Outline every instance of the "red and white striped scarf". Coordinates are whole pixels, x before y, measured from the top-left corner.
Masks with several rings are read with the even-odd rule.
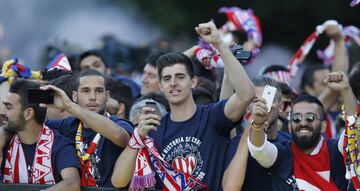
[[[247,35],[248,40],[252,40],[257,48],[261,47],[262,41],[262,34],[260,22],[258,18],[256,17],[251,9],[244,10],[237,7],[231,7],[229,8],[225,7],[221,7],[218,12],[220,13],[224,13],[228,16],[229,21],[220,28],[220,30],[226,33],[232,31],[242,31],[246,33]]]
[[[35,151],[34,159],[32,169],[31,180],[29,177],[27,168],[27,164],[22,146],[18,135],[14,135],[10,143],[9,149],[7,153],[6,161],[4,171],[4,176],[3,183],[9,183],[40,184],[56,184],[54,176],[54,171],[52,167],[52,161],[51,163],[52,156],[51,154],[54,141],[54,132],[46,126],[44,124],[39,136],[37,144]]]
[[[192,176],[172,166],[165,161],[160,155],[156,147],[153,139],[149,137],[143,140],[139,135],[136,128],[129,142],[128,146],[133,149],[140,149],[137,156],[134,174],[132,180],[130,184],[130,190],[143,190],[146,188],[152,188],[156,185],[155,174],[153,170],[150,165],[151,163],[160,177],[164,185],[163,191],[171,191],[194,190],[207,190],[207,186]]]
[[[229,39],[229,32],[234,31],[241,31],[247,33],[247,38],[253,42],[255,46],[252,51],[251,60],[249,61],[242,61],[241,64],[246,64],[251,63],[254,59],[260,52],[259,48],[262,43],[262,35],[260,22],[251,9],[245,10],[235,7],[228,8],[226,7],[221,7],[218,12],[221,13],[225,13],[229,20],[218,30],[221,32],[223,40]],[[214,68],[223,68],[224,64],[217,50],[211,45],[200,39],[198,45],[200,47],[195,50],[195,55],[200,62],[206,69],[210,70]],[[232,39],[228,43],[229,45],[233,43]],[[203,62],[207,59],[210,59],[210,62]]]
[[[329,20],[324,23],[325,24],[319,25],[317,26],[315,31],[308,37],[302,45],[297,51],[290,61],[288,66],[290,70],[291,77],[295,76],[298,70],[299,65],[301,64],[313,46],[317,39],[319,35],[323,33],[326,27],[330,25],[336,25],[342,28],[342,27],[337,21],[333,20]],[[359,29],[353,26],[349,26],[345,28],[342,31],[345,36],[345,41],[349,41],[349,39],[353,39],[360,47],[360,34]],[[330,51],[331,47],[333,49],[334,45],[329,44],[330,47],[326,48],[330,50],[328,50],[322,51],[318,53],[318,55],[328,62],[331,62],[328,60],[332,57],[333,51]]]
[[[359,47],[360,45],[360,29],[354,26],[346,26],[348,27],[344,27],[342,31],[341,31],[345,37],[346,48],[347,46],[348,48],[351,44],[351,40],[353,40]],[[335,42],[332,40],[330,40],[330,42],[328,46],[323,50],[317,50],[316,52],[318,57],[323,60],[324,64],[331,65],[334,61]]]
[[[331,169],[330,158],[328,148],[326,142],[322,139],[318,146],[322,145],[320,146],[318,154],[310,155],[306,154],[302,151],[293,143],[291,145],[291,150],[293,154],[294,162],[293,160],[294,174],[296,181],[297,185],[300,191],[317,191],[328,190],[335,191],[339,190],[333,181],[330,176],[330,167]]]
[[[286,83],[288,85],[290,85],[291,79],[290,73],[287,71],[270,71],[263,75],[269,77],[273,79],[274,79],[279,82]]]

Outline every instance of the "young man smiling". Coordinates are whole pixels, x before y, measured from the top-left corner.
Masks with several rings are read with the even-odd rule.
[[[235,93],[227,100],[205,106],[196,106],[192,94],[192,89],[196,86],[198,77],[195,75],[192,61],[182,53],[168,53],[159,58],[157,63],[161,89],[169,103],[171,112],[164,116],[161,120],[158,115],[151,113],[152,109],[147,107],[143,107],[143,113],[140,117],[138,126],[134,133],[129,145],[120,156],[117,161],[112,179],[113,184],[118,187],[126,187],[135,173],[130,188],[139,188],[135,181],[141,179],[140,170],[137,165],[134,171],[135,163],[142,161],[137,153],[142,154],[144,145],[133,145],[134,141],[152,143],[156,144],[158,155],[150,155],[151,164],[159,176],[156,184],[161,184],[169,190],[185,190],[189,189],[202,190],[208,189],[215,190],[221,190],[221,181],[226,148],[230,140],[228,134],[235,124],[241,117],[254,96],[254,88],[241,64],[237,61],[221,38],[219,33],[214,24],[210,22],[201,24],[195,29],[200,36],[218,50],[229,72],[229,77],[234,85]],[[164,160],[165,166],[176,170],[170,172],[159,166],[156,160]],[[181,179],[171,179],[171,174],[180,172],[184,174],[177,177],[186,177]],[[145,148],[152,149],[148,144]]]

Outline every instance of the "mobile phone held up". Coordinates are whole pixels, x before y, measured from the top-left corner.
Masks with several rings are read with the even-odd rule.
[[[37,88],[31,88],[27,90],[28,96],[28,103],[33,104],[41,104],[39,103],[48,104],[54,104],[54,91],[52,90],[41,90]]]
[[[147,107],[154,108],[155,111],[154,112],[150,112],[158,115],[160,115],[159,110],[156,104],[156,102],[151,101],[147,101],[146,103],[145,101],[145,106],[143,107]]]
[[[267,108],[268,109],[267,112],[270,112],[272,104],[274,100],[276,92],[276,88],[272,86],[266,85],[265,84],[264,90],[262,96],[263,99],[265,99]]]
[[[236,45],[230,48],[230,49],[233,54],[236,58],[236,59],[240,61],[244,61],[251,60],[252,56],[252,52],[250,51],[248,51],[244,50],[242,46],[240,45]]]

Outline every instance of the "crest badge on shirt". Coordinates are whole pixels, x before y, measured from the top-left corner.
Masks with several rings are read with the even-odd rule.
[[[163,148],[162,154],[163,158],[170,164],[175,168],[180,170],[185,173],[189,174],[199,180],[202,180],[206,173],[202,171],[203,162],[199,148],[202,142],[198,138],[194,137],[179,137],[172,141]]]

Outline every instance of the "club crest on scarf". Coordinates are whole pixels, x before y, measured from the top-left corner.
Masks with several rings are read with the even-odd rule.
[[[202,180],[206,174],[202,170],[203,165],[203,161],[200,153],[199,148],[201,144],[201,141],[195,137],[179,137],[171,142],[163,149],[162,154],[163,158],[170,164],[175,168],[191,175],[195,177],[199,180]]]

